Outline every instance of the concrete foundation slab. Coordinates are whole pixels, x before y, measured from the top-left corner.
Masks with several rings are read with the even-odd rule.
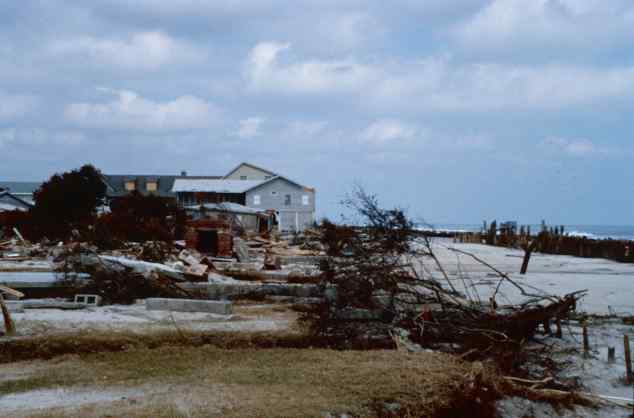
[[[153,310],[171,311],[182,312],[202,312],[225,315],[228,315],[232,313],[232,303],[228,301],[215,301],[205,300],[183,299],[159,298],[148,298],[145,302],[146,310]]]
[[[298,298],[311,297],[317,297],[321,296],[319,286],[308,284],[265,283],[253,282],[243,282],[239,283],[224,284],[220,283],[183,283],[179,285],[189,291],[194,291],[206,294],[208,298],[218,300],[240,298],[258,298],[268,296],[290,296]]]

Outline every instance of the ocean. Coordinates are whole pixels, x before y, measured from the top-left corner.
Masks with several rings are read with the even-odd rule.
[[[568,225],[564,224],[564,232],[569,235],[576,236],[585,236],[594,239],[612,239],[629,240],[634,241],[634,225],[609,226],[601,225]],[[473,232],[481,230],[483,224],[431,224],[432,228],[437,230],[456,231]],[[532,233],[540,231],[541,225],[530,225]],[[551,225],[554,227],[559,225]]]

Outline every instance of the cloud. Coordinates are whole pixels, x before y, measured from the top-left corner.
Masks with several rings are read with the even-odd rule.
[[[405,108],[422,111],[439,111],[478,112],[496,110],[527,110],[554,109],[582,105],[604,100],[634,97],[634,67],[594,68],[570,65],[547,65],[527,66],[492,63],[460,63],[444,57],[434,57],[391,67],[380,81],[367,89],[374,105],[384,108]]]
[[[33,110],[37,102],[35,97],[27,95],[17,95],[5,93],[0,89],[0,120],[11,120],[22,116]]]
[[[293,121],[288,126],[288,134],[293,137],[297,137],[299,140],[303,137],[312,137],[324,132],[325,128],[327,127],[328,123],[323,121]]]
[[[517,48],[539,48],[540,54],[544,55],[544,50],[556,48],[560,55],[570,52],[560,47],[579,48],[585,50],[611,48],[618,44],[623,44],[634,38],[631,28],[634,23],[634,5],[628,0],[597,1],[593,0],[493,0],[474,15],[454,27],[452,31],[453,37],[466,47],[484,50],[500,50],[517,51]]]
[[[291,43],[263,42],[258,44],[250,51],[245,68],[245,75],[252,88],[256,90],[273,91],[287,94],[300,93],[306,93],[319,94],[357,91],[374,77],[372,68],[357,63],[351,59],[329,60],[310,60],[287,64],[280,62],[278,58],[281,53],[290,49]]]
[[[86,136],[80,132],[72,130],[53,130],[45,128],[35,128],[11,127],[0,130],[0,148],[4,146],[6,147],[10,146],[14,147],[19,146],[74,146],[79,145],[85,142]]]
[[[249,117],[251,118],[244,119],[239,122],[239,128],[235,135],[243,139],[248,139],[253,138],[261,134],[259,131],[262,124],[264,123],[265,119],[260,117]]]
[[[308,96],[333,95],[348,97],[366,106],[382,110],[401,109],[417,111],[464,112],[479,112],[495,110],[555,109],[570,106],[585,105],[604,100],[634,97],[634,66],[608,67],[590,67],[578,65],[518,65],[493,62],[461,62],[446,56],[433,56],[410,60],[390,60],[365,64],[349,58],[326,60],[312,59],[296,60],[286,63],[281,62],[280,55],[290,49],[290,43],[267,42],[256,45],[249,54],[245,74],[252,89],[273,94],[292,94]]]
[[[66,106],[64,114],[67,121],[83,127],[123,129],[162,130],[182,130],[206,128],[216,121],[219,115],[219,110],[212,103],[191,95],[184,95],[169,101],[158,102],[143,98],[134,92],[125,90],[118,90],[100,89],[116,96],[114,100],[103,103],[74,103]]]
[[[581,138],[572,139],[557,137],[552,137],[544,140],[540,143],[541,148],[551,153],[558,154],[563,154],[576,157],[598,155],[604,155],[610,153],[607,149],[596,146],[594,143],[587,139]]]
[[[376,145],[383,145],[391,142],[411,139],[417,135],[417,129],[407,124],[397,120],[391,119],[383,119],[374,122],[364,129],[360,137],[361,141],[364,142]]]
[[[115,67],[127,70],[157,70],[170,64],[177,64],[193,60],[202,53],[184,41],[177,40],[160,31],[136,32],[126,39],[115,39],[97,38],[86,36],[57,41],[51,44],[48,48],[49,54],[55,57],[78,57],[100,66]]]

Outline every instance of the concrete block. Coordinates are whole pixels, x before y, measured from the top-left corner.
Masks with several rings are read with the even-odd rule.
[[[101,296],[93,294],[77,294],[76,296],[75,294],[74,302],[84,304],[90,306],[100,306],[102,301],[102,300]]]
[[[156,310],[182,312],[201,312],[225,315],[228,315],[232,313],[232,303],[228,301],[216,301],[206,300],[184,299],[157,298],[149,298],[145,300],[146,310]]]

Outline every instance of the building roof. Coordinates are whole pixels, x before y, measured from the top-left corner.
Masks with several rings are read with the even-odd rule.
[[[123,196],[131,193],[124,188],[127,181],[135,181],[135,190],[144,195],[153,194],[162,197],[175,197],[175,193],[172,191],[175,180],[183,178],[196,180],[203,179],[219,179],[223,177],[219,176],[190,176],[160,175],[144,175],[123,174],[119,175],[103,175],[104,181],[107,187],[107,195],[111,197]],[[146,186],[147,182],[157,182],[157,189],[155,192],[147,190]]]
[[[269,170],[246,162],[242,162],[227,173],[223,178],[226,178],[243,166],[248,166],[257,170],[264,172],[269,175],[274,176],[278,176],[277,174]]]
[[[208,203],[196,205],[186,206],[185,209],[190,210],[196,211],[200,211],[204,210],[209,211],[222,212],[240,214],[251,214],[255,215],[264,213],[264,211],[258,209],[252,208],[239,204],[231,202],[225,202],[221,203]]]
[[[183,192],[196,192],[219,193],[233,193],[238,194],[243,193],[269,180],[247,180],[205,179],[183,178],[179,178],[174,181],[172,192],[176,193]]]
[[[42,184],[42,182],[0,182],[0,191],[9,191],[14,195],[18,195],[33,194]]]
[[[5,191],[0,193],[0,212],[17,210],[24,211],[28,210],[29,208],[33,206],[30,202],[15,195],[9,192]]]
[[[188,177],[182,178],[177,178],[172,189],[172,193],[191,192],[214,193],[228,193],[241,194],[258,188],[263,185],[280,179],[288,182],[296,186],[310,191],[314,191],[314,189],[309,188],[287,178],[282,176],[276,176],[269,179],[261,180],[230,180],[224,179],[220,180],[198,179]]]

